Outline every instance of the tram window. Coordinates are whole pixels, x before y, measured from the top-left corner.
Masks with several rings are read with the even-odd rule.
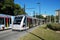
[[[21,21],[23,17],[15,17],[13,25],[14,24],[20,24]]]
[[[22,17],[15,17],[15,19],[22,19]]]
[[[24,23],[26,23],[26,18],[25,16]]]
[[[20,20],[15,20],[13,24],[20,24]]]
[[[4,18],[0,18],[0,24],[4,24]]]

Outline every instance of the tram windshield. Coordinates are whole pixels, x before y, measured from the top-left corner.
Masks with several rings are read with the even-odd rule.
[[[15,17],[13,24],[20,24],[23,17],[23,16],[19,17]]]
[[[0,18],[0,24],[4,24],[4,18]]]

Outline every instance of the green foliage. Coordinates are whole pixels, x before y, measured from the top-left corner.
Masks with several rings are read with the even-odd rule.
[[[2,10],[6,9],[6,6],[4,6],[0,9]]]
[[[60,30],[60,24],[51,23],[53,24],[48,24],[47,27],[53,30],[57,30],[56,31]]]
[[[20,5],[18,4],[14,4],[15,9],[21,9]]]
[[[21,5],[15,4],[14,16],[15,15],[27,14],[23,11],[25,10],[19,6]]]
[[[14,0],[0,0],[0,13],[11,15],[17,15],[26,14],[24,11],[23,7],[22,9],[21,6],[19,4],[15,4],[14,1]]]
[[[25,13],[23,8],[21,8],[20,11],[21,14],[26,14],[26,11]]]
[[[37,16],[35,17],[39,18],[43,18],[41,19],[45,18],[41,15],[34,15],[33,17]]]
[[[3,5],[4,0],[0,0],[0,6],[4,6]]]
[[[51,16],[51,22],[54,22],[54,18],[55,18],[52,14]]]
[[[10,7],[14,6],[14,1],[12,0],[4,0],[4,5],[8,7]]]
[[[54,22],[54,18],[56,17],[52,15],[50,16],[45,17],[47,18],[47,21],[50,22],[50,20],[51,20],[51,22]],[[50,19],[51,18],[51,19]]]
[[[2,5],[0,8],[0,13],[11,15],[15,14],[13,13],[14,9],[13,11],[14,7],[13,9],[14,5],[14,1],[12,0],[4,0],[0,1],[0,2]]]
[[[14,8],[15,6],[14,15],[17,15],[19,13],[19,9],[21,9],[19,5],[17,3],[16,5],[15,3]]]

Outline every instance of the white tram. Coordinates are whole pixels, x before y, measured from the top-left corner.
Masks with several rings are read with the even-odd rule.
[[[15,16],[14,21],[12,25],[12,30],[24,30],[30,28],[34,26],[36,26],[40,25],[40,23],[44,20],[41,20],[37,18],[32,17],[25,15],[17,15],[19,16]]]
[[[0,30],[2,30],[11,28],[11,24],[12,20],[11,22],[11,16],[2,14],[0,14]]]

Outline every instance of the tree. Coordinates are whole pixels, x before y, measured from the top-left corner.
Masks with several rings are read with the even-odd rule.
[[[0,13],[4,14],[13,15],[14,15],[13,10],[14,12],[14,0],[0,0]]]
[[[13,10],[14,12],[14,1],[12,0],[4,0],[3,5],[1,9],[3,14],[14,15]]]
[[[4,3],[4,0],[0,0],[0,13],[3,11],[1,9]]]
[[[19,9],[21,9],[21,8],[18,4],[14,4],[14,15],[17,15],[19,13]]]
[[[54,22],[54,17],[55,16],[51,15],[51,22]]]
[[[21,7],[19,4],[15,4],[15,6],[14,15],[18,15],[25,14],[27,13],[24,13],[24,9],[22,8]]]
[[[0,13],[5,14],[11,15],[15,15],[26,14],[24,11],[23,7],[22,9],[21,6],[19,4],[15,4],[14,1],[15,0],[0,0]]]
[[[59,22],[59,16],[55,16],[56,20],[56,22]]]
[[[36,16],[36,18],[42,18],[43,20],[44,17],[42,15],[33,15],[34,18]]]
[[[22,7],[20,10],[20,14],[22,14],[26,15],[26,13]]]
[[[52,16],[49,15],[46,17],[48,22],[51,22],[49,21],[54,22],[54,20],[55,16],[51,15]]]

